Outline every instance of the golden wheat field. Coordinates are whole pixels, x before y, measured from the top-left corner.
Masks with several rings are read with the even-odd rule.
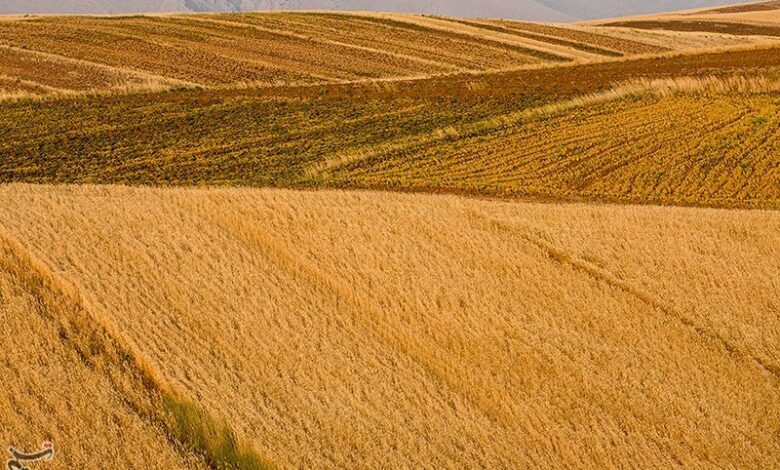
[[[780,333],[778,329],[780,220],[776,212],[483,202],[453,197],[350,192],[308,192],[226,189],[131,189],[119,187],[45,187],[14,185],[2,188],[2,197],[15,203],[0,210],[0,229],[57,279],[64,279],[83,296],[92,316],[154,370],[157,377],[237,428],[266,459],[281,467],[381,467],[390,457],[394,467],[669,466],[769,468],[779,463]]]
[[[4,239],[0,244],[0,332],[4,339],[0,379],[3,383],[3,393],[0,397],[0,440],[38,446],[40,440],[47,439],[55,443],[56,467],[61,468],[125,468],[129,462],[143,462],[153,468],[208,468],[187,450],[172,448],[162,428],[147,420],[148,413],[155,405],[156,397],[148,395],[138,383],[138,377],[127,369],[119,358],[105,350],[91,349],[99,340],[97,329],[89,324],[90,319],[64,294],[50,288],[16,245]],[[48,432],[42,436],[39,431],[45,428]],[[96,430],[100,433],[100,439],[94,438]]]
[[[30,468],[278,469],[477,468],[707,468],[780,469],[780,30],[777,1],[646,16],[563,24],[411,14],[310,12],[104,16],[19,16],[0,18],[0,329],[0,443],[22,453],[54,448],[47,461],[30,463]]]

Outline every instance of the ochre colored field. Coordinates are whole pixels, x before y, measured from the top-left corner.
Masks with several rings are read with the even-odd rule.
[[[539,23],[529,23],[505,20],[494,20],[479,23],[493,25],[513,31],[517,34],[531,34],[544,37],[550,40],[565,40],[573,42],[572,47],[590,47],[600,51],[604,55],[613,55],[607,51],[615,51],[627,55],[649,54],[665,52],[673,48],[671,44],[667,47],[627,40],[606,34],[583,31],[575,27],[556,26]]]
[[[135,89],[150,91],[162,88],[170,88],[178,83],[174,81],[150,76],[130,70],[108,67],[75,59],[63,58],[59,56],[10,47],[0,46],[0,72],[6,81],[26,86],[26,88],[19,86],[20,90],[40,94],[75,94],[79,92],[95,92],[128,91]]]
[[[223,189],[132,189],[117,187],[46,187],[7,185],[1,192],[0,229],[84,297],[92,312],[165,382],[247,436],[258,453],[281,467],[466,467],[668,467],[672,466],[770,468],[780,464],[779,366],[780,218],[776,212],[485,202],[441,196]],[[40,423],[31,430],[44,431],[49,423]]]
[[[302,13],[0,18],[0,334],[8,340],[0,353],[0,441],[30,452],[49,438],[58,452],[46,468],[357,468],[780,468],[780,60],[775,1],[748,7],[573,25],[393,14]]]
[[[165,79],[179,80],[185,84],[206,86],[235,84],[272,85],[416,76],[471,70],[499,69],[552,61],[565,61],[567,57],[513,43],[472,35],[428,28],[404,21],[371,16],[308,14],[257,14],[253,15],[208,15],[121,17],[47,17],[0,23],[0,44],[42,52],[119,68],[140,71]],[[45,80],[48,74],[41,69],[38,77]]]
[[[780,10],[780,1],[774,0],[770,0],[770,1],[751,3],[743,5],[735,5],[699,12],[696,14],[714,14],[712,13],[721,14],[741,13],[750,12],[762,12]]]
[[[103,337],[79,305],[62,292],[52,287],[16,245],[3,238],[0,242],[0,334],[4,339],[0,373],[3,389],[0,399],[0,441],[22,452],[39,452],[43,440],[54,442],[54,460],[41,465],[54,469],[91,468],[125,468],[142,463],[147,468],[207,469],[206,464],[183,449],[172,445],[162,427],[149,420],[158,398],[146,391],[140,378],[116,355],[106,350]]]
[[[658,21],[651,20],[647,21],[636,20],[634,21],[622,21],[611,23],[607,23],[608,26],[671,31],[700,32],[722,33],[732,35],[757,36],[765,36],[776,37],[780,36],[780,27],[768,25],[760,25],[730,22],[684,20]]]

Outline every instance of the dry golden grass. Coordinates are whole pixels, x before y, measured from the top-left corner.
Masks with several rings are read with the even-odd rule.
[[[258,451],[283,467],[359,468],[398,467],[645,467],[773,468],[780,464],[780,329],[780,215],[776,212],[671,208],[525,204],[468,200],[449,196],[235,189],[134,189],[119,187],[50,187],[7,185],[1,188],[0,228],[74,286],[94,311],[171,385],[251,439]]]
[[[0,373],[3,389],[0,400],[0,441],[24,452],[38,452],[44,439],[54,442],[55,458],[45,468],[60,469],[80,468],[91,469],[116,468],[208,468],[198,458],[172,445],[164,428],[149,419],[157,398],[147,393],[139,378],[120,360],[105,353],[99,329],[92,326],[79,305],[47,284],[16,246],[3,239],[0,243],[0,334],[4,339]]]
[[[308,13],[17,18],[0,22],[0,182],[50,182],[368,188],[552,200],[552,204],[363,192],[1,184],[0,188],[0,332],[10,343],[0,354],[0,440],[29,449],[50,438],[58,450],[51,468],[780,468],[780,212],[568,204],[564,200],[780,209],[780,62],[773,23],[756,21],[752,9],[626,20],[618,26],[553,25],[401,15]]]

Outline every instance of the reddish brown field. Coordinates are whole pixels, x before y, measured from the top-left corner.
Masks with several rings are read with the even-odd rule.
[[[690,15],[715,14],[723,14],[742,13],[753,12],[772,11],[780,9],[780,1],[774,0],[758,3],[753,3],[742,5],[735,5],[693,13]]]
[[[696,32],[718,33],[741,36],[761,36],[780,37],[780,27],[776,26],[731,22],[672,20],[663,20],[657,21],[654,20],[650,21],[623,21],[606,23],[605,26],[667,31]]]

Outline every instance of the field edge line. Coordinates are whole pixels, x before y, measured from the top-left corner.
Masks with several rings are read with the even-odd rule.
[[[169,441],[177,447],[177,452],[184,449],[190,450],[201,456],[210,468],[217,470],[275,470],[278,465],[261,456],[255,447],[222,420],[217,418],[162,380],[155,367],[132,347],[121,334],[117,331],[91,307],[74,285],[56,274],[46,263],[0,227],[0,261],[10,260],[20,268],[13,274],[28,285],[42,302],[48,302],[38,293],[45,292],[68,303],[74,318],[54,318],[64,335],[62,339],[88,364],[94,366],[92,357],[100,356],[132,375],[143,393],[158,407],[149,407],[133,401],[132,397],[124,396],[120,397],[138,416],[160,426]],[[112,377],[104,371],[112,384]],[[81,330],[67,333],[72,329]]]

